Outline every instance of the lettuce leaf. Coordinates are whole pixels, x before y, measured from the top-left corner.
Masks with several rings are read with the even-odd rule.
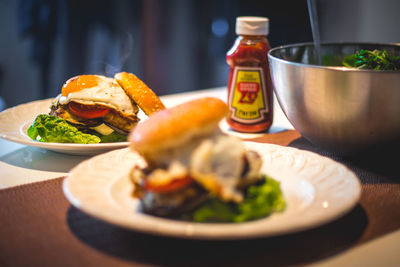
[[[95,131],[93,131],[93,134],[97,136],[101,139],[101,143],[121,142],[127,141],[127,137],[126,136],[115,131],[108,135],[103,135]]]
[[[285,210],[286,204],[281,191],[279,182],[265,175],[264,174],[265,181],[261,184],[249,186],[246,192],[244,201],[240,204],[228,203],[222,201],[215,197],[212,198],[189,214],[182,215],[182,219],[189,219],[198,222],[234,222],[238,223],[257,219],[265,217],[269,215],[273,212],[279,212]]]
[[[284,211],[286,204],[281,191],[279,182],[271,178],[265,177],[265,183],[259,186],[249,186],[244,202],[238,205],[239,214],[234,218],[234,222],[242,222],[256,219],[264,217],[274,212]]]
[[[91,144],[100,143],[101,139],[97,136],[83,133],[73,126],[68,123],[64,120],[51,115],[43,114],[39,114],[36,118],[32,125],[30,127],[27,132],[28,136],[33,140],[44,142],[61,143],[70,143]]]

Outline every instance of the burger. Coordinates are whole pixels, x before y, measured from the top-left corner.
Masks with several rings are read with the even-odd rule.
[[[52,103],[50,109],[50,114],[63,119],[84,133],[92,133],[94,131],[101,135],[109,135],[115,131],[123,135],[127,136],[130,131],[139,121],[138,112],[140,108],[148,115],[165,108],[161,101],[149,87],[133,74],[124,72],[116,74],[113,78],[97,75],[82,75],[71,78],[62,86],[61,92]]]
[[[159,216],[174,217],[194,209],[212,197],[228,203],[240,203],[244,201],[246,188],[264,179],[260,172],[262,162],[259,154],[253,151],[248,151],[240,140],[235,137],[224,134],[218,127],[219,121],[229,114],[229,110],[226,104],[218,98],[207,97],[190,101],[155,113],[147,120],[135,127],[129,136],[130,145],[131,149],[139,153],[148,164],[143,167],[134,166],[129,177],[134,185],[133,196],[140,198],[141,208],[144,212]]]

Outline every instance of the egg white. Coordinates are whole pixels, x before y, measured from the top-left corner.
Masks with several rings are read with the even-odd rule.
[[[89,105],[95,105],[97,104],[111,108],[126,114],[135,114],[139,111],[137,107],[126,94],[124,90],[120,86],[114,79],[98,75],[96,76],[100,78],[97,86],[89,88],[82,89],[82,90],[70,93],[66,96],[60,96],[58,99],[59,103],[63,105],[67,104],[72,101],[82,104]]]

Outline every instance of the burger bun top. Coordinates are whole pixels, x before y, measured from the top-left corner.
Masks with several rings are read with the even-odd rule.
[[[193,140],[213,134],[218,128],[218,122],[229,114],[229,107],[220,99],[212,97],[205,97],[180,104],[171,108],[162,110],[151,115],[148,120],[144,121],[136,126],[129,135],[130,147],[141,154],[148,159],[153,159],[157,158],[158,154],[170,150],[176,150],[188,144]]]

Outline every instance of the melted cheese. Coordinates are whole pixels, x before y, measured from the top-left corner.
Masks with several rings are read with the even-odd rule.
[[[246,152],[244,145],[236,137],[222,135],[212,140],[208,139],[203,141],[193,152],[190,163],[190,168],[192,176],[207,189],[220,197],[225,201],[231,201],[240,202],[243,200],[243,196],[238,187],[242,179],[242,174],[245,163],[243,159]]]
[[[103,135],[108,135],[115,131],[114,130],[108,126],[103,123],[95,127],[93,127],[91,128],[95,130],[99,133]]]
[[[86,88],[79,91],[70,92],[67,96],[59,96],[58,99],[59,103],[63,105],[67,104],[72,101],[83,104],[88,105],[94,105],[98,104],[104,106],[114,109],[126,114],[130,114],[137,113],[138,109],[136,105],[132,103],[131,99],[127,96],[125,92],[114,79],[102,76],[98,76],[102,78],[99,81],[96,86],[90,88]]]

